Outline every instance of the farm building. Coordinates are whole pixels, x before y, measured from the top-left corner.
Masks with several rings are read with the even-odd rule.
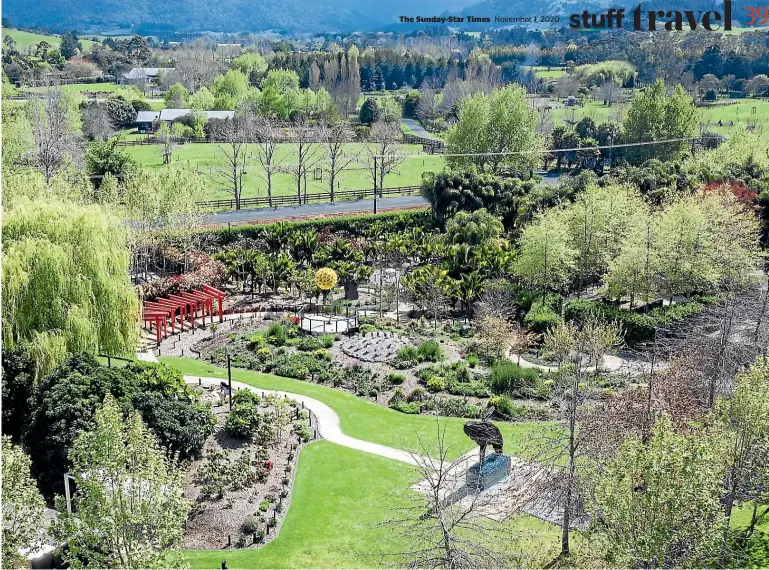
[[[158,111],[139,111],[136,120],[136,127],[139,132],[143,134],[152,131],[155,122],[159,120],[160,112]]]
[[[161,121],[169,124],[182,118],[193,112],[193,109],[164,109],[160,111],[142,111],[137,114],[136,125],[137,130],[141,133],[153,132]],[[218,119],[232,119],[235,115],[235,111],[221,110],[214,111],[204,111],[207,120]]]
[[[152,83],[156,83],[159,75],[165,72],[173,71],[173,68],[132,68],[130,71],[119,76],[118,83],[126,85],[130,85],[143,86]]]

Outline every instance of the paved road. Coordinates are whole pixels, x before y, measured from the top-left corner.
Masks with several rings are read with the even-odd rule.
[[[266,222],[308,216],[320,216],[332,214],[373,213],[373,199],[363,199],[365,200],[343,201],[332,203],[313,203],[300,206],[287,206],[272,208],[263,208],[247,210],[220,212],[204,216],[203,224],[218,224],[254,222]],[[427,201],[420,196],[397,196],[377,199],[377,212],[389,210],[413,208],[429,205]]]
[[[413,119],[402,118],[401,121],[403,125],[407,126],[411,133],[416,136],[431,140],[439,141],[442,140],[438,138],[424,129],[424,127],[417,121]]]
[[[373,213],[373,199],[343,201],[332,203],[314,203],[297,206],[285,206],[273,208],[262,208],[246,210],[219,212],[206,215],[203,220],[203,224],[240,224],[250,222],[269,222],[294,218],[305,217],[359,213]],[[377,212],[392,210],[415,208],[430,205],[422,196],[397,196],[377,199]],[[556,186],[560,183],[558,175],[539,173],[545,183]]]

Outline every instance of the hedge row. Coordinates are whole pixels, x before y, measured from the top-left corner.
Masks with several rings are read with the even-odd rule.
[[[415,211],[386,213],[382,214],[363,214],[311,220],[265,224],[242,225],[231,228],[224,226],[200,229],[197,234],[202,237],[207,237],[222,245],[226,245],[244,238],[258,239],[264,231],[269,231],[279,227],[285,227],[316,232],[329,229],[333,232],[346,232],[354,235],[358,235],[375,223],[381,224],[383,233],[402,231],[411,227],[418,227],[429,228],[434,227],[430,210],[417,210]]]
[[[652,310],[645,314],[622,310],[613,305],[582,299],[574,299],[567,302],[564,306],[564,317],[566,321],[581,321],[591,315],[596,316],[604,320],[618,322],[622,327],[625,342],[628,347],[634,347],[641,343],[650,341],[654,339],[655,330],[675,324],[685,319],[703,312],[703,303],[695,300],[657,308]]]

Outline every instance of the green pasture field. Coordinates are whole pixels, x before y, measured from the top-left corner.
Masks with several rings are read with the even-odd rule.
[[[572,118],[577,121],[581,120],[585,116],[592,118],[596,124],[608,121],[614,116],[626,108],[628,104],[615,103],[610,107],[605,105],[599,101],[588,101],[581,107],[576,105],[572,107],[568,107],[560,106],[552,110],[552,114],[554,126],[566,125],[566,120]]]
[[[737,127],[754,124],[762,139],[769,142],[769,100],[763,99],[739,99],[736,104],[713,107],[697,107],[698,123],[706,123],[709,130],[728,137],[730,132]],[[572,116],[577,121],[586,116],[590,117],[598,124],[610,120],[618,114],[623,114],[629,105],[625,103],[616,103],[609,107],[598,101],[590,101],[585,103],[584,107],[560,107],[552,110],[554,126],[566,125],[566,119]],[[724,126],[718,125],[719,119]]]
[[[124,89],[123,86],[113,83],[74,83],[72,84],[66,84],[61,86],[61,90],[65,93],[95,93],[102,92],[117,93]],[[21,90],[32,92],[43,90],[46,88],[44,87],[25,87]]]
[[[548,78],[553,79],[562,77],[568,74],[567,73],[566,68],[561,67],[549,66],[531,66],[530,69],[534,71],[536,76],[540,78]]]
[[[762,140],[769,141],[769,100],[763,99],[740,99],[736,104],[724,106],[705,108],[698,108],[699,122],[709,122],[708,129],[728,137],[729,133],[734,127],[754,125]],[[719,119],[724,126],[718,126]]]
[[[225,168],[226,162],[219,145],[203,143],[189,143],[176,146],[171,160],[197,167],[202,173],[211,175],[212,182],[206,198],[212,200],[233,198],[224,183],[217,180],[217,169]],[[441,156],[425,154],[419,145],[402,145],[402,154],[419,154],[408,158],[385,178],[385,187],[420,185],[423,172],[444,170],[445,159]],[[360,153],[357,163],[353,163],[350,170],[346,170],[341,174],[337,190],[359,190],[373,188],[372,175],[367,165],[366,154],[363,143],[349,143],[348,151]],[[256,148],[250,148],[246,172],[243,179],[243,197],[266,197],[266,183],[263,179],[263,170],[256,159]],[[163,168],[162,145],[126,147],[127,152],[140,163],[151,168]],[[273,195],[295,195],[297,191],[295,179],[288,173],[276,173],[273,178]],[[323,172],[323,180],[315,180],[312,172],[307,177],[307,193],[328,192],[327,172]],[[284,165],[296,162],[296,152],[292,144],[281,144],[279,151],[284,159]],[[304,183],[302,183],[302,193],[304,193]]]
[[[60,44],[60,40],[59,36],[39,34],[11,28],[2,28],[2,34],[3,38],[8,34],[16,42],[18,50],[22,53],[26,53],[28,47],[33,47],[42,41],[46,41],[51,46],[57,48]],[[94,42],[81,37],[80,41],[84,51],[88,51]]]

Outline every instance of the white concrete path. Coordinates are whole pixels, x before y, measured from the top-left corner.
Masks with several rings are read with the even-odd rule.
[[[342,446],[413,465],[418,465],[417,457],[406,451],[395,449],[387,446],[350,437],[342,432],[339,417],[334,410],[325,404],[313,398],[295,393],[256,388],[245,383],[233,380],[232,385],[234,390],[247,389],[259,394],[272,394],[286,397],[302,405],[313,413],[317,419],[317,429],[323,439]],[[219,387],[223,378],[184,375],[185,382],[193,385],[214,386]],[[137,359],[150,362],[159,362],[154,354],[149,351],[137,353]],[[478,456],[478,449],[476,448],[464,456],[468,459]]]
[[[286,397],[302,405],[313,413],[317,419],[317,429],[320,435],[326,440],[339,445],[398,461],[414,465],[418,464],[417,460],[411,453],[370,442],[357,439],[344,434],[341,429],[339,417],[334,410],[322,402],[310,397],[294,393],[257,388],[241,382],[232,380],[233,390],[246,389],[258,394],[271,394]],[[195,385],[214,386],[218,387],[223,380],[219,378],[192,376],[185,375],[184,378],[187,383]]]

